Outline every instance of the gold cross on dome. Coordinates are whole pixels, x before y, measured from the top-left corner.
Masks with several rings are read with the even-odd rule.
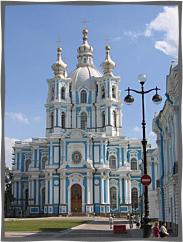
[[[56,42],[57,44],[57,48],[61,48],[61,39],[59,35]]]
[[[84,20],[80,22],[83,24],[83,28],[87,28],[87,24],[90,22],[88,20]]]

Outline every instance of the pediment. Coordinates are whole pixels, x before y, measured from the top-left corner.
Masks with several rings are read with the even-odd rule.
[[[64,135],[63,137],[65,138],[74,139],[88,138],[89,136],[89,135],[86,131],[79,129],[71,129],[73,130],[68,130]]]

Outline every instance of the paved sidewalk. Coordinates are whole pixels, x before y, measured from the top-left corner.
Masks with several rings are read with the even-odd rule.
[[[115,224],[125,224],[127,229],[127,233],[121,234],[114,234],[112,229],[110,229],[109,224],[109,218],[99,217],[91,218],[93,217],[54,217],[61,220],[73,219],[76,220],[85,220],[86,223],[77,226],[70,229],[54,232],[6,232],[4,241],[51,241],[55,240],[62,241],[112,241],[135,240],[140,240],[144,241],[143,236],[143,229],[136,229],[135,223],[132,230],[129,227],[129,223],[126,219],[120,218],[115,218],[114,221]],[[159,238],[158,241],[167,241],[167,239]],[[53,217],[48,218],[34,218],[37,219],[53,219]],[[174,239],[173,237],[170,237],[170,240]],[[176,240],[176,236],[175,239],[174,241]]]

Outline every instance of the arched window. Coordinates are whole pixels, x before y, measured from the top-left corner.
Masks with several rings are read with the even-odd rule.
[[[87,114],[84,112],[82,112],[81,115],[81,124],[80,122],[81,126],[81,129],[86,129],[87,127]]]
[[[101,96],[103,100],[105,97],[105,89],[103,85],[101,88]]]
[[[110,190],[110,205],[111,209],[116,209],[117,207],[117,191],[116,187],[111,187]]]
[[[87,92],[84,90],[82,90],[80,95],[81,103],[87,103]]]
[[[51,112],[51,128],[55,127],[54,126],[54,114],[55,113]]]
[[[25,172],[27,172],[31,163],[31,160],[29,159],[25,161]]]
[[[109,167],[112,169],[116,169],[116,157],[113,155],[111,155],[109,159]]]
[[[44,170],[46,165],[47,159],[46,155],[45,157],[42,158],[41,169]]]
[[[113,84],[112,89],[112,98],[116,98],[116,88]]]
[[[65,126],[65,114],[66,113],[62,112],[61,117],[61,126],[64,130]]]
[[[105,127],[105,112],[103,110],[102,115],[102,127]]]
[[[131,170],[137,170],[137,160],[134,158],[132,158],[131,161]]]
[[[52,86],[51,89],[51,100],[54,100],[55,90],[54,91],[54,86]]]
[[[132,188],[131,193],[132,208],[133,209],[137,209],[138,207],[138,192],[137,188]]]
[[[113,117],[114,127],[117,127],[117,116],[116,111],[113,111]]]
[[[61,99],[64,99],[65,101],[65,87],[62,87],[61,90]]]

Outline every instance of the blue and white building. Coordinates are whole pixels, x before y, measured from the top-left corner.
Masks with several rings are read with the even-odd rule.
[[[122,136],[122,112],[121,99],[119,87],[120,77],[113,74],[115,64],[110,55],[110,46],[105,46],[106,56],[102,66],[102,73],[95,68],[93,60],[93,49],[88,42],[88,30],[83,29],[83,42],[77,51],[77,56],[78,62],[76,68],[71,74],[67,75],[67,66],[62,59],[62,48],[57,48],[57,59],[56,63],[52,65],[54,76],[48,80],[48,94],[45,106],[46,112],[46,138],[33,138],[31,142],[16,142],[14,147],[15,159],[13,170],[13,183],[12,190],[14,198],[13,206],[24,214],[30,215],[47,214],[73,214],[80,213],[87,214],[94,213],[98,214],[115,213],[119,213],[126,214],[133,207],[138,213],[139,209],[139,204],[138,199],[141,193],[141,186],[140,181],[141,173],[140,166],[142,151],[141,142],[138,140],[129,140]]]
[[[159,204],[157,192],[157,180],[159,177],[158,168],[159,170],[159,160],[158,149],[156,148],[149,148],[147,151],[147,172],[149,176],[150,174],[151,179],[151,183],[148,187],[149,208],[149,217],[152,219],[159,219]]]
[[[163,108],[158,115],[154,118],[153,123],[153,130],[157,135],[157,141],[159,157],[159,171],[157,183],[157,189],[159,201],[160,216],[159,214],[160,221],[166,221],[169,229],[170,229],[176,233],[178,232],[178,225],[180,222],[181,217],[180,190],[180,181],[178,172],[178,168],[181,164],[182,160],[181,154],[181,119],[180,102],[181,104],[179,81],[181,80],[178,71],[178,66],[174,62],[170,68],[170,72],[167,76],[166,89],[166,100]]]

